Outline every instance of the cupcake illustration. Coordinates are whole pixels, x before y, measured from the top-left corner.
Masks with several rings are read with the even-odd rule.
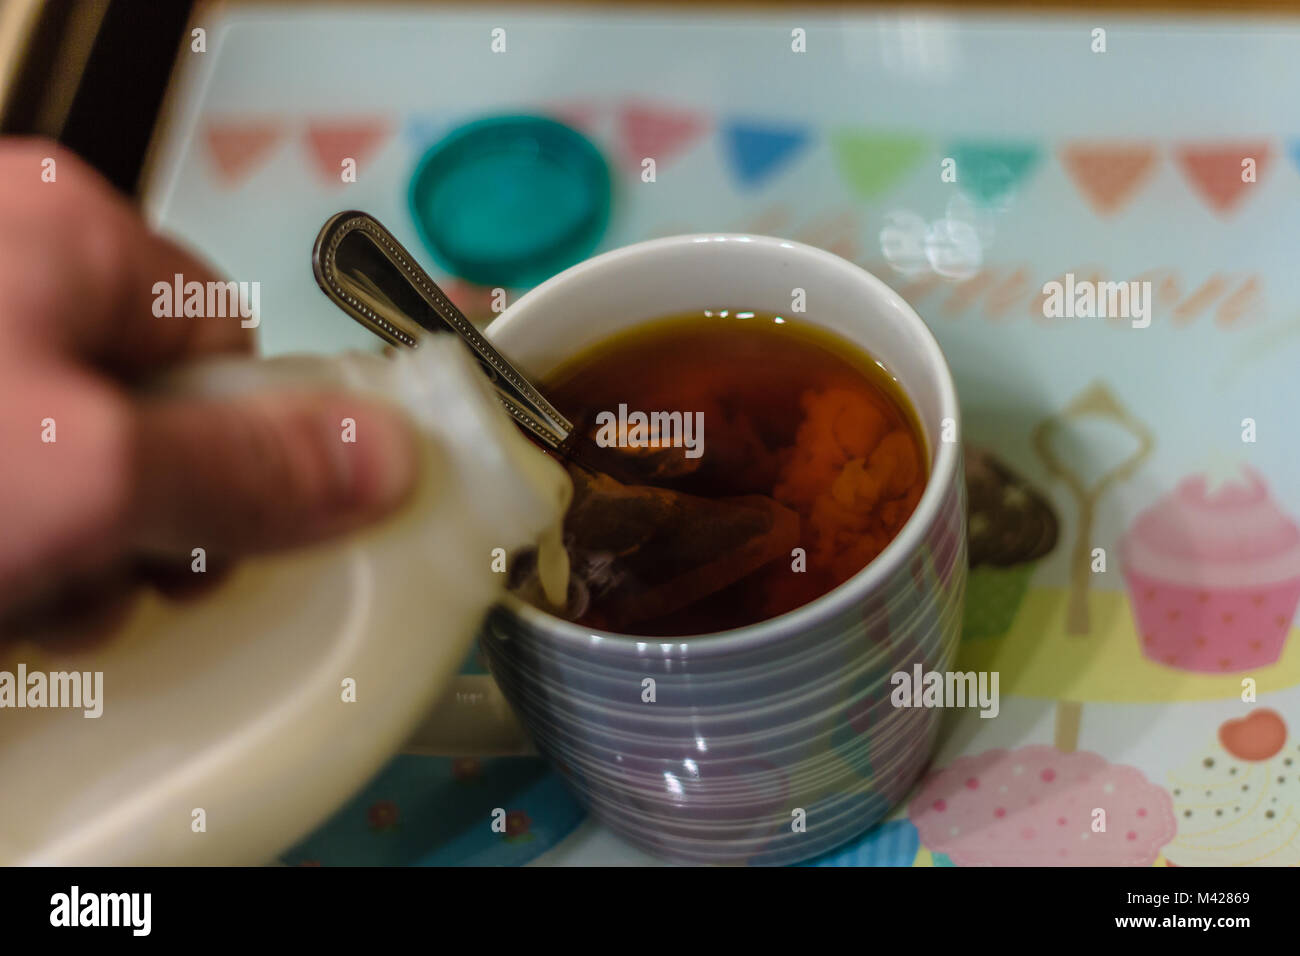
[[[997,749],[958,759],[926,780],[909,806],[909,816],[938,865],[979,866],[1152,866],[1163,847],[1174,837],[1176,827],[1170,796],[1133,767],[1111,764],[1097,754],[1085,751],[1062,753],[1052,746],[1034,745],[1010,751]]]
[[[1293,866],[1300,865],[1300,740],[1290,735],[1280,714],[1263,707],[1238,720],[1227,721],[1219,729],[1216,742],[1169,776],[1179,835],[1164,851],[1169,863],[1179,866]]]
[[[1259,473],[1244,467],[1229,482],[1212,484],[1206,475],[1192,475],[1138,516],[1120,542],[1120,556],[1144,656],[1152,660],[1182,670],[1220,674],[1267,666],[1278,662],[1300,599],[1300,527],[1277,507]]]
[[[970,565],[962,639],[977,640],[1000,636],[1009,630],[1027,590],[1037,562],[1055,547],[1058,536],[1058,520],[1050,504],[1020,477],[984,450],[968,445],[965,450],[967,488],[969,500],[969,557]]]

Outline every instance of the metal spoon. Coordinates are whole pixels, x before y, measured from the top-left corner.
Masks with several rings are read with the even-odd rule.
[[[575,428],[515,367],[490,344],[383,225],[367,213],[346,210],[331,217],[319,231],[312,253],[313,272],[322,290],[333,302],[364,326],[392,345],[415,348],[422,333],[456,332],[475,354],[502,402],[514,419],[551,449],[564,452]]]
[[[417,348],[421,334],[455,332],[469,347],[482,366],[503,405],[515,420],[548,448],[587,469],[605,473],[627,484],[655,483],[688,474],[698,466],[698,459],[686,459],[678,450],[666,449],[640,455],[621,454],[618,449],[600,446],[551,405],[542,393],[480,333],[388,230],[373,217],[361,211],[343,211],[328,219],[318,234],[312,253],[313,273],[326,296],[361,324],[393,346]]]

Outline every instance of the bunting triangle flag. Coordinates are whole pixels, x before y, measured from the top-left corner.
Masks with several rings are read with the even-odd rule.
[[[1059,157],[1067,172],[1093,208],[1100,214],[1107,215],[1117,212],[1132,198],[1138,188],[1154,169],[1158,153],[1154,145],[1139,143],[1080,143],[1067,143],[1060,148]]]
[[[218,178],[226,186],[233,186],[251,174],[255,167],[267,159],[273,149],[284,136],[285,125],[282,119],[267,117],[250,117],[246,118],[211,119],[204,123],[202,136]]]
[[[1216,213],[1226,214],[1244,199],[1249,190],[1262,175],[1270,156],[1270,146],[1264,141],[1210,144],[1186,144],[1175,149],[1175,158],[1183,173],[1196,191]]]
[[[963,142],[952,145],[950,155],[956,162],[957,185],[971,198],[989,205],[995,204],[1010,196],[1022,183],[1034,169],[1040,157],[1039,148],[1035,144],[1022,142]]]
[[[736,177],[745,186],[756,186],[772,176],[791,160],[811,140],[807,129],[736,121],[727,124],[724,129],[724,144],[726,153]]]
[[[689,146],[705,132],[706,124],[702,118],[693,113],[677,110],[667,110],[633,103],[621,107],[618,116],[618,131],[623,157],[633,166],[639,168],[643,159],[652,157],[659,167]]]
[[[354,159],[359,167],[369,158],[390,132],[390,124],[385,117],[358,117],[357,118],[312,120],[308,122],[306,134],[309,151],[322,178],[328,182],[341,183],[342,161],[346,158]]]
[[[924,156],[928,144],[922,139],[908,135],[871,134],[842,130],[831,133],[830,144],[841,176],[857,195],[865,199],[874,198],[893,186]]]

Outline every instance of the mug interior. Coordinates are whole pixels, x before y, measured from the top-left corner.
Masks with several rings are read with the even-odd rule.
[[[957,479],[958,443],[941,441],[945,419],[952,419],[951,434],[960,435],[958,404],[950,371],[934,337],[913,309],[883,282],[855,264],[815,247],[771,237],[728,234],[678,236],[638,243],[592,258],[558,275],[524,295],[486,329],[486,334],[525,374],[540,381],[570,357],[623,332],[659,318],[704,309],[750,310],[785,315],[836,333],[880,361],[903,389],[916,411],[930,457],[930,474],[925,491],[912,515],[885,550],[851,579],[806,605],[769,620],[732,631],[674,639],[674,643],[708,636],[711,649],[722,649],[713,642],[760,640],[831,609],[826,605],[850,601],[882,581],[915,546],[935,516],[948,488]],[[594,633],[507,595],[507,606],[534,627],[556,637],[589,641]],[[805,310],[797,314],[790,308],[799,288],[803,291]],[[602,632],[601,637],[636,641],[635,637]]]

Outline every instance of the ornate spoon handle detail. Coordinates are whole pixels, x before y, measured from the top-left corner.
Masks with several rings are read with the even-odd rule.
[[[550,448],[562,451],[573,432],[574,425],[550,404],[540,391],[491,345],[383,225],[363,211],[342,211],[329,219],[318,234],[312,253],[313,272],[324,293],[351,317],[394,346],[416,348],[423,333],[456,333],[476,356],[506,409],[518,422]]]

